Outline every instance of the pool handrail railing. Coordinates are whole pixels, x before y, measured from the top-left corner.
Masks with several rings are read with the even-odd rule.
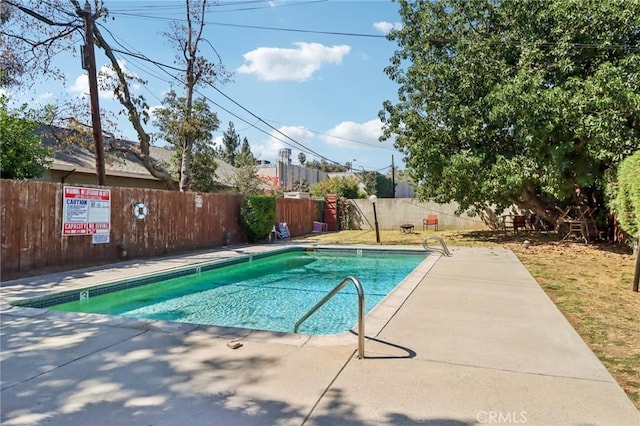
[[[294,333],[297,333],[299,326],[323,305],[351,281],[355,285],[358,296],[358,358],[360,359],[364,358],[364,322],[365,300],[363,288],[359,280],[353,276],[348,276],[343,280],[321,300],[315,305],[299,320],[298,320],[294,326]]]
[[[451,257],[452,255],[443,239],[438,236],[429,236],[424,239],[422,243],[425,250],[430,251],[437,251],[442,253],[448,257]],[[429,246],[429,240],[433,240],[439,242],[441,246],[441,248]]]

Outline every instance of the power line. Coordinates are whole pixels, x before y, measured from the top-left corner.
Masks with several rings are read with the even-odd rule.
[[[371,38],[386,39],[386,35],[345,32],[337,31],[331,31],[313,30],[296,28],[278,27],[239,24],[219,22],[205,21],[206,25],[252,29],[274,31],[289,32],[337,36],[356,37]],[[182,19],[139,14],[121,13],[110,13],[113,15],[157,20],[168,21],[182,21]]]
[[[367,142],[361,141],[334,135],[306,128],[304,128],[308,131],[322,136],[330,137],[336,139],[363,145],[370,147],[375,148],[383,149],[396,152],[394,149],[384,145],[378,144],[375,145]],[[275,120],[267,120],[273,123],[284,125],[288,125],[285,123],[279,122]]]
[[[346,32],[330,31],[310,30],[293,28],[275,27],[261,26],[240,24],[236,24],[216,22],[207,22],[208,25],[232,27],[243,28],[277,31],[290,32],[305,33],[327,35],[344,36],[353,37],[376,38],[386,39],[385,35],[372,34],[356,33]]]
[[[224,93],[219,89],[212,84],[209,84],[210,86],[224,97],[260,121],[279,134],[285,137],[294,143],[298,145],[308,152],[328,161],[335,164],[342,164],[322,155],[314,151],[300,143],[296,141],[292,138],[273,126],[266,122],[266,121],[249,110]],[[290,144],[286,144],[290,146]]]
[[[205,21],[206,25],[252,29],[274,31],[301,33],[350,37],[373,38],[388,40],[387,35],[333,31],[313,30],[297,28],[263,26],[220,22]],[[626,49],[633,51],[639,51],[640,47],[635,45],[615,44],[589,43],[559,43],[533,43],[537,46],[551,48],[561,45],[569,46],[581,49],[603,49],[607,50]],[[121,12],[119,13],[113,13],[111,15],[169,21],[181,21],[183,19],[148,15]],[[492,42],[505,45],[511,45],[516,47],[529,46],[531,43],[523,43],[515,41],[503,40],[492,40]],[[455,43],[455,39],[434,39],[434,44]]]
[[[222,106],[198,90],[195,91],[210,102],[231,115],[237,118],[259,131],[264,133],[273,138],[291,147],[298,149],[309,154],[312,154],[334,164],[341,164],[307,147],[268,123],[263,119],[224,93],[210,82],[208,85],[237,106],[270,128],[290,141],[290,143],[268,132],[227,109]],[[186,72],[185,70],[168,65],[162,63],[151,59],[140,53],[128,51],[123,51],[112,49],[115,52],[132,56],[140,60],[148,62],[156,66],[162,71],[178,82],[183,83],[179,78],[168,72],[165,68]],[[166,80],[159,78],[160,80],[171,84],[171,81]],[[120,46],[126,49],[126,47],[114,39]],[[294,146],[291,143],[292,143],[298,146]],[[113,36],[114,35],[108,31]]]
[[[207,11],[216,13],[227,12],[248,11],[252,10],[267,9],[290,7],[326,2],[329,0],[311,0],[294,2],[294,1],[281,2],[275,3],[269,0],[246,0],[248,1],[222,2],[217,1],[213,3],[209,3],[206,7]],[[109,8],[110,12],[115,12],[112,14],[124,14],[127,12],[134,12],[139,11],[148,12],[149,10],[156,11],[170,11],[184,12],[184,5],[176,4],[178,5],[150,5],[146,7],[129,7],[121,9]],[[222,9],[228,6],[236,7],[250,4],[261,4],[264,6],[256,7],[245,7],[233,9]]]

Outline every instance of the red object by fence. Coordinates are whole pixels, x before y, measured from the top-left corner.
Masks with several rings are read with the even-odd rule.
[[[333,194],[325,195],[325,200],[324,221],[327,225],[327,231],[338,231],[338,215],[337,196]]]

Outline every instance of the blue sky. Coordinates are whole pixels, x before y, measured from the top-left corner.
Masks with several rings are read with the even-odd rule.
[[[391,142],[380,143],[381,125],[377,116],[384,100],[396,101],[397,86],[383,72],[397,46],[384,37],[385,33],[398,22],[397,3],[389,1],[257,1],[221,0],[207,12],[204,36],[215,48],[227,70],[233,73],[232,82],[218,87],[231,101],[212,88],[204,87],[198,91],[219,105],[211,105],[222,123],[214,136],[218,141],[231,120],[241,137],[247,137],[254,155],[264,160],[275,161],[280,148],[291,148],[293,161],[297,163],[298,153],[304,151],[308,160],[320,159],[315,153],[336,162],[352,162],[355,169],[377,170],[387,174],[394,156],[396,166],[403,169],[402,155],[394,149]],[[138,52],[159,63],[172,64],[175,52],[161,33],[168,31],[171,19],[184,20],[184,1],[130,1],[104,0],[111,14],[107,22],[100,22],[103,34],[112,47]],[[127,70],[147,81],[147,86],[134,89],[153,107],[159,106],[164,93],[171,88],[171,78],[152,64],[129,56],[119,55]],[[87,78],[76,57],[64,52],[56,58],[67,76],[66,86],[57,88],[50,83],[36,88],[39,99],[82,96],[88,92]],[[117,111],[122,108],[108,93],[101,93],[100,108]],[[126,119],[119,119],[118,126],[119,135],[135,140],[134,131]],[[209,44],[203,43],[200,52],[215,59],[215,53]],[[106,58],[97,50],[98,69],[107,63]],[[294,142],[271,129],[262,120],[290,137]],[[183,89],[174,83],[173,88],[181,95]],[[149,125],[148,133],[155,130]]]

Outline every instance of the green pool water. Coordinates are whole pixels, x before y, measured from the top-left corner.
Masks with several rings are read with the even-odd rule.
[[[426,254],[363,253],[354,249],[352,252],[326,253],[301,251],[280,254],[243,263],[164,280],[160,276],[156,282],[124,290],[93,296],[90,289],[83,293],[80,300],[49,306],[48,309],[114,315],[120,316],[285,332],[292,332],[296,321],[346,277],[351,275],[359,279],[364,289],[366,312],[370,311],[425,259]],[[341,333],[351,329],[357,321],[357,295],[354,286],[347,286],[299,327],[298,333],[321,335]]]

